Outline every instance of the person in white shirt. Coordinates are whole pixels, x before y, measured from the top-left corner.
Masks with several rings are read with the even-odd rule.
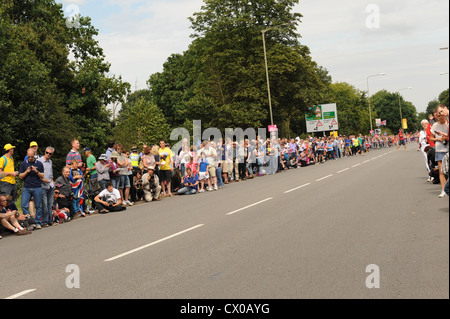
[[[428,120],[425,119],[421,121],[421,125],[423,129],[419,134],[419,138],[418,142],[419,144],[419,148],[422,153],[424,157],[427,173],[431,170],[430,169],[428,163],[428,158],[427,153],[425,150],[425,148],[430,145],[427,142],[427,138],[426,131],[429,124]],[[431,176],[428,176],[428,182],[431,182],[432,180]]]
[[[204,153],[206,155],[206,159],[209,164],[208,167],[208,172],[214,186],[214,190],[218,190],[217,178],[216,174],[215,161],[216,163],[217,154],[216,150],[212,147],[211,146],[209,141],[204,141],[203,144],[203,148],[201,148],[198,152],[198,154]],[[212,192],[212,186],[211,188],[207,190]]]
[[[108,181],[106,184],[106,188],[97,195],[94,200],[96,209],[98,212],[102,214],[110,212],[115,212],[122,211],[126,210],[126,207],[122,206],[122,199],[120,191],[114,188],[112,182]]]

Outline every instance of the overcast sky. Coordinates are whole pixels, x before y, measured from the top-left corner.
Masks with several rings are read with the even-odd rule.
[[[440,93],[449,87],[449,74],[442,74],[449,71],[449,51],[439,49],[448,46],[449,30],[449,0],[372,0],[301,0],[294,10],[304,16],[298,28],[302,43],[308,46],[315,61],[328,70],[334,82],[345,81],[366,92],[368,76],[386,72],[386,76],[369,77],[369,89],[370,95],[384,89],[390,92],[396,92],[404,88],[413,88],[401,91],[402,96],[416,106],[418,112],[425,111],[428,102],[438,97]],[[83,16],[92,17],[92,23],[99,31],[98,41],[105,53],[107,61],[111,63],[111,73],[122,76],[124,80],[131,84],[133,90],[147,88],[146,82],[151,74],[162,71],[162,65],[172,53],[181,53],[187,49],[192,40],[189,36],[192,32],[188,18],[201,9],[204,0],[56,0],[62,4],[67,17],[78,12]]]

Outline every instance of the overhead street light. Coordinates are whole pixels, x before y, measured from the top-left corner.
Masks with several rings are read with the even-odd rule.
[[[372,132],[373,128],[372,122],[371,109],[371,105],[369,89],[369,78],[372,77],[380,76],[384,76],[387,74],[385,73],[377,73],[379,74],[369,75],[367,78],[367,89],[368,95],[369,109],[370,125],[370,129]]]
[[[273,121],[272,106],[271,99],[270,86],[268,68],[267,55],[266,51],[265,34],[266,32],[271,30],[280,28],[280,27],[289,25],[293,25],[295,23],[285,23],[280,25],[264,29],[261,31],[262,33],[263,46],[265,63],[266,75],[267,86],[268,94],[269,106],[271,122],[271,125],[273,125]]]

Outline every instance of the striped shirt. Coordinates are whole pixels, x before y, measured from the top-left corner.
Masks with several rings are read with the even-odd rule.
[[[66,161],[67,166],[72,164],[72,160],[75,159],[79,161],[77,162],[82,162],[82,158],[80,153],[76,151],[72,150],[67,154]]]

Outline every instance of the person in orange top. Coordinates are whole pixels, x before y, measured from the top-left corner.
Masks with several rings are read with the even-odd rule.
[[[399,141],[396,151],[398,151],[398,149],[399,149],[401,145],[403,145],[405,149],[405,151],[407,151],[405,137],[403,133],[403,129],[399,129],[399,132],[398,137]]]

